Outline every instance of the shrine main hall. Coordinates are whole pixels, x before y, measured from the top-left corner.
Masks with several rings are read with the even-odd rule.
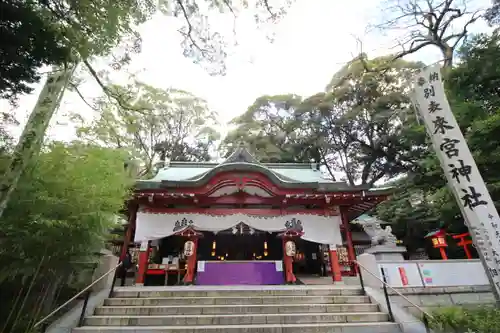
[[[259,163],[245,147],[240,147],[222,163],[186,162],[173,162],[158,171],[153,179],[136,181],[132,199],[127,203],[128,221],[122,245],[122,259],[128,249],[138,266],[135,275],[135,285],[170,285],[185,284],[208,285],[272,285],[301,283],[302,279],[315,276],[330,276],[332,283],[341,281],[343,276],[356,276],[356,247],[369,245],[369,239],[356,239],[355,234],[360,232],[350,222],[388,198],[389,190],[353,187],[342,181],[334,181],[324,176],[318,163]]]

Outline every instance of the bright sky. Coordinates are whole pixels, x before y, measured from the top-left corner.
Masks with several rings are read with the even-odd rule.
[[[237,32],[239,46],[231,52],[227,62],[227,76],[211,77],[200,67],[183,57],[180,45],[181,37],[177,32],[179,22],[172,18],[157,16],[142,27],[143,47],[142,53],[134,58],[131,67],[135,71],[139,72],[138,78],[144,82],[160,88],[174,87],[189,91],[207,100],[211,108],[218,112],[221,122],[225,123],[243,112],[257,98],[262,95],[293,93],[306,96],[322,91],[334,73],[360,51],[354,36],[363,39],[363,51],[372,56],[380,55],[389,52],[388,46],[393,44],[393,38],[373,34],[369,39],[364,32],[367,25],[379,12],[377,0],[353,0],[345,1],[323,0],[296,0],[287,17],[275,28],[276,36],[274,44],[270,44],[254,26],[245,22],[239,24]],[[71,111],[78,111],[88,117],[92,116],[92,112],[75,93],[67,93],[50,130],[49,137],[65,141],[74,138],[74,128],[64,121],[64,115]],[[28,113],[34,106],[41,84],[32,95],[22,97],[17,112],[19,120],[24,122]],[[429,63],[438,60],[439,53],[432,48],[411,57]],[[82,90],[88,97],[97,96],[101,91],[90,79]],[[485,25],[479,23],[473,30],[484,31]],[[7,103],[2,102],[1,107],[8,108]],[[486,4],[490,0],[477,0]],[[233,30],[230,23],[226,30]],[[21,134],[16,129],[15,134]]]

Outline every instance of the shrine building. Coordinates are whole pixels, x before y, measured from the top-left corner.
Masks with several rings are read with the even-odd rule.
[[[138,266],[135,279],[137,285],[165,285],[186,284],[209,285],[264,285],[301,283],[301,277],[331,275],[333,282],[342,281],[342,276],[357,275],[353,261],[356,256],[356,246],[366,247],[370,239],[352,237],[360,232],[350,222],[386,199],[389,194],[389,189],[372,189],[358,186],[352,187],[341,181],[333,181],[323,176],[317,163],[259,163],[245,147],[239,147],[224,163],[188,162],[173,162],[159,171],[153,179],[136,181],[133,198],[128,202],[129,219],[122,248],[122,259],[128,248]]]

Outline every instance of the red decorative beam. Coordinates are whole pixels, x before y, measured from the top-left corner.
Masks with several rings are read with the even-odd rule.
[[[146,213],[163,214],[192,214],[215,215],[231,215],[239,213],[251,215],[270,216],[275,216],[297,214],[319,215],[323,216],[325,212],[324,209],[304,209],[300,210],[286,209],[263,209],[241,208],[177,208],[177,209],[149,207],[146,207],[141,210]]]
[[[318,205],[323,205],[327,204],[334,205],[343,205],[366,204],[367,207],[371,206],[371,202],[379,203],[386,199],[382,196],[369,196],[363,197],[353,194],[333,195],[313,194],[290,195],[275,197],[261,197],[252,195],[245,193],[238,193],[228,196],[214,197],[198,196],[192,193],[151,193],[139,192],[134,197],[140,201],[147,201],[151,203],[174,204],[191,204],[196,203],[201,205],[232,204],[236,205],[245,204],[268,204],[275,205],[277,204],[298,205],[302,204],[309,205],[313,204]]]

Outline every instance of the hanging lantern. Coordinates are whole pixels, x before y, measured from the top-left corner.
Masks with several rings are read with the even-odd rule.
[[[296,246],[294,242],[292,241],[287,241],[285,244],[285,252],[287,256],[294,257],[296,253]]]
[[[215,250],[216,250],[216,241],[213,241],[212,245],[212,249]]]
[[[187,257],[189,257],[193,255],[194,251],[194,246],[195,246],[194,242],[189,240],[184,245],[184,255]]]

